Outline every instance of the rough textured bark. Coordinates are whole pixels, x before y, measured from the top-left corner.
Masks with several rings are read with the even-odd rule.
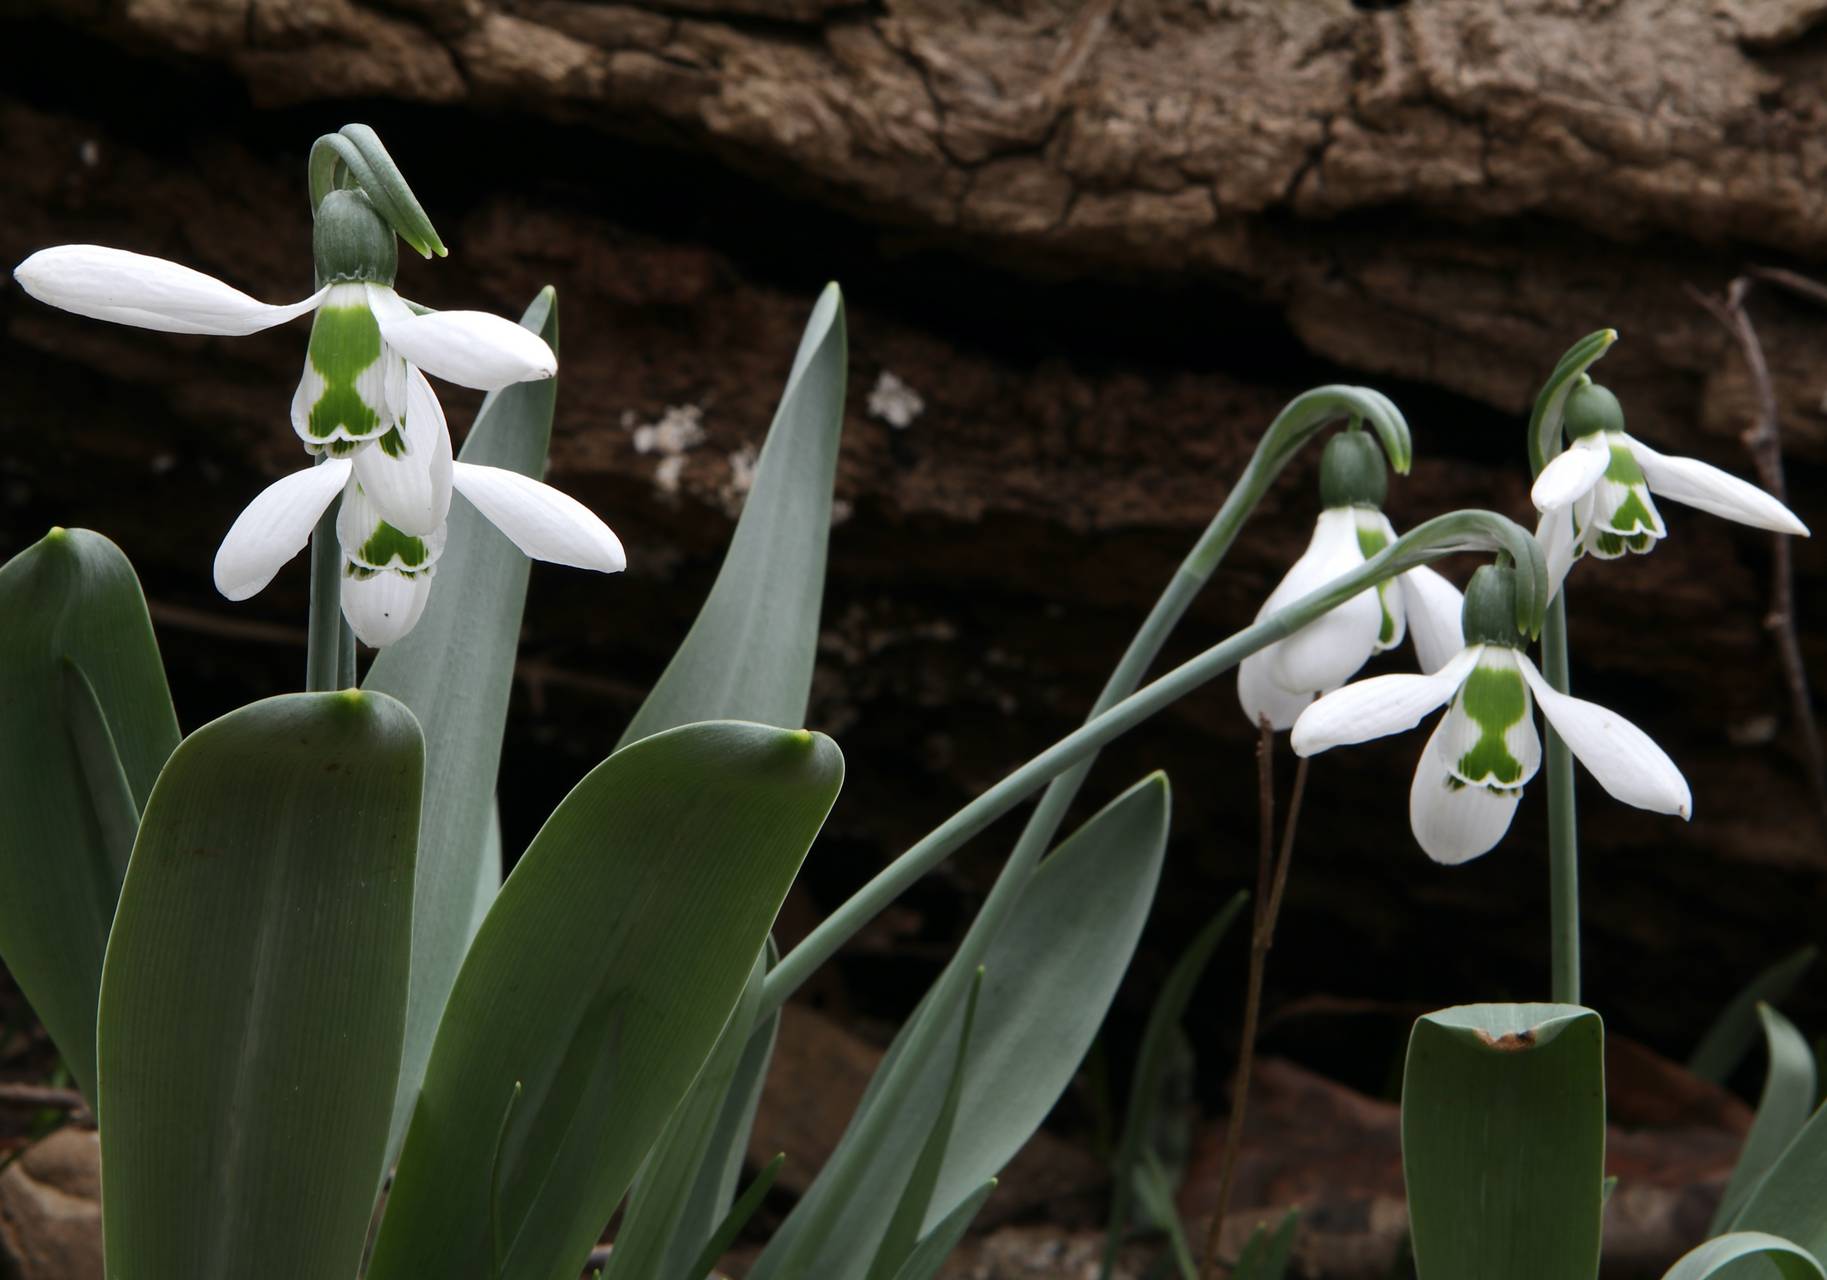
[[[1755,410],[1740,354],[1685,288],[1716,290],[1748,261],[1819,270],[1826,246],[1827,2],[1348,3],[722,0],[664,2],[352,0],[13,0],[0,10],[0,259],[64,240],[93,240],[180,259],[276,301],[307,287],[303,158],[311,137],[354,117],[379,127],[454,250],[448,261],[402,264],[401,289],[431,304],[515,309],[550,280],[564,307],[564,370],[552,478],[609,517],[631,550],[624,581],[538,573],[503,797],[512,845],[607,747],[702,598],[815,289],[837,276],[852,306],[852,387],[814,723],[839,735],[852,765],[848,789],[791,911],[803,922],[986,783],[1074,724],[1135,625],[1281,403],[1315,382],[1364,381],[1392,393],[1415,426],[1418,466],[1391,496],[1398,526],[1459,504],[1528,515],[1521,420],[1538,381],[1573,338],[1606,324],[1624,333],[1601,373],[1650,443],[1751,474],[1738,437]],[[1819,930],[1827,867],[1763,614],[1769,598],[1765,538],[1668,504],[1671,537],[1652,557],[1575,573],[1575,685],[1639,721],[1685,768],[1696,792],[1693,824],[1646,818],[1585,791],[1589,993],[1609,1021],[1678,1056],[1740,980]],[[97,526],[127,546],[158,604],[186,725],[296,680],[302,565],[246,607],[211,598],[206,570],[216,539],[259,486],[297,462],[283,416],[302,351],[301,330],[235,340],[170,338],[62,316],[9,291],[0,297],[0,524],[8,553],[51,522]],[[1432,867],[1411,847],[1401,802],[1420,740],[1399,739],[1320,760],[1269,991],[1447,1002],[1543,994],[1546,924],[1539,798],[1496,854],[1459,870]],[[1158,921],[1114,1028],[1115,1062],[1176,946],[1247,872],[1254,807],[1248,731],[1226,681],[1111,751],[1091,800],[1160,765],[1176,779],[1176,840]],[[899,1016],[993,873],[1001,848],[986,841],[871,930],[812,994],[850,1018]],[[1823,525],[1827,313],[1763,288],[1752,301],[1781,413],[1793,501],[1805,522]],[[1240,626],[1304,541],[1314,503],[1312,457],[1292,467],[1189,620],[1175,656]],[[1823,556],[1811,542],[1796,548],[1805,659],[1823,671]],[[1225,1063],[1237,979],[1223,960],[1206,994],[1201,1049]],[[1818,983],[1791,1010],[1817,1026],[1827,1011]],[[1322,1044],[1309,1059],[1330,1067],[1364,1051]]]

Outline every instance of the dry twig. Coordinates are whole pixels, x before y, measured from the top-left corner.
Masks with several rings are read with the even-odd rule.
[[[1260,829],[1257,887],[1253,905],[1253,926],[1244,1018],[1216,1204],[1207,1234],[1199,1280],[1211,1280],[1219,1266],[1231,1267],[1220,1259],[1219,1246],[1239,1156],[1259,1022],[1266,964],[1288,876],[1309,764],[1303,757],[1297,766],[1278,858],[1275,852],[1273,763],[1274,731],[1267,718],[1262,718],[1258,748]]]
[[[1763,486],[1780,501],[1787,501],[1781,445],[1778,404],[1765,355],[1745,303],[1758,278],[1827,305],[1827,287],[1785,269],[1754,269],[1729,283],[1723,298],[1715,298],[1689,286],[1689,294],[1731,334],[1738,344],[1752,383],[1757,405],[1755,420],[1742,436]],[[1815,717],[1794,616],[1792,551],[1789,536],[1778,532],[1773,535],[1771,602],[1765,625],[1775,637],[1821,823],[1827,830],[1827,763]]]

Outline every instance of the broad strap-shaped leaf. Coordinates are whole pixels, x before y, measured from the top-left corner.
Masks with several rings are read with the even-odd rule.
[[[1545,1004],[1462,1005],[1419,1018],[1409,1044],[1402,1098],[1403,1153],[1415,1263],[1419,1280],[1541,1280],[1589,1280],[1598,1274],[1605,1132],[1602,1024],[1597,1014],[1577,1006]]]
[[[1783,1150],[1729,1224],[1734,1232],[1762,1232],[1792,1241],[1819,1258],[1827,1258],[1827,1203],[1822,1194],[1827,1185],[1827,1107],[1819,1108]]]
[[[1726,1229],[1761,1180],[1805,1124],[1818,1096],[1816,1065],[1807,1041],[1788,1020],[1768,1005],[1757,1006],[1769,1054],[1765,1080],[1756,1115],[1709,1230],[1715,1234]]]
[[[412,990],[390,1151],[397,1151],[429,1056],[438,1021],[474,930],[476,897],[483,878],[500,877],[498,848],[489,871],[492,807],[529,572],[528,558],[461,498],[450,506],[447,546],[437,565],[437,587],[412,633],[378,653],[362,685],[398,698],[413,710],[424,730],[426,773],[414,913]],[[460,453],[461,460],[539,478],[544,468],[556,395],[556,378],[517,384],[488,396]],[[558,315],[554,292],[547,287],[531,303],[520,323],[558,349]]]
[[[892,1280],[918,1244],[919,1232],[925,1220],[950,1141],[960,1103],[971,1038],[980,997],[984,970],[980,968],[972,985],[959,1032],[946,1091],[938,1113],[927,1132],[924,1143],[905,1180],[894,1211],[869,1272],[869,1280]]]
[[[1198,934],[1176,962],[1152,1006],[1137,1057],[1122,1133],[1112,1163],[1113,1181],[1112,1206],[1100,1276],[1110,1276],[1130,1217],[1130,1197],[1143,1155],[1152,1145],[1165,1077],[1172,1057],[1171,1048],[1195,989],[1217,947],[1249,897],[1240,890]]]
[[[761,981],[767,969],[766,954],[758,954],[742,997],[719,1036],[715,1049],[670,1120],[634,1182],[603,1280],[636,1280],[673,1274],[682,1266],[667,1266],[668,1251],[680,1237],[684,1218],[691,1207],[691,1193],[711,1149],[728,1091],[737,1074],[756,1023]],[[695,1223],[683,1234],[693,1256],[703,1247],[706,1231]]]
[[[1712,1280],[1716,1277],[1777,1274],[1784,1280],[1827,1280],[1827,1271],[1816,1256],[1791,1241],[1760,1232],[1736,1232],[1709,1240],[1683,1256],[1664,1275],[1663,1280]]]
[[[736,718],[784,726],[804,724],[816,649],[847,368],[847,344],[843,300],[835,283],[826,287],[807,324],[723,566],[692,628],[623,736],[620,745],[681,724],[716,718]]]
[[[117,546],[92,531],[57,529],[0,568],[0,956],[41,1019],[82,1091],[94,1103],[96,1008],[107,938],[139,813],[180,736],[146,607],[133,570]]]
[[[1706,1080],[1721,1084],[1732,1074],[1758,1038],[1760,1029],[1759,1003],[1782,1004],[1818,958],[1818,948],[1809,943],[1762,971],[1746,984],[1721,1011],[1699,1041],[1687,1064],[1690,1071]]]
[[[718,1260],[731,1245],[765,1198],[786,1162],[785,1152],[775,1155],[737,1199],[713,1229],[694,1260],[685,1271],[668,1273],[677,1280],[701,1280],[710,1275]]]
[[[547,1280],[577,1273],[640,1165],[705,1062],[741,994],[788,886],[839,791],[843,761],[834,743],[820,735],[732,721],[684,726],[625,747],[586,776],[555,811],[506,881],[465,959],[440,1029],[373,1253],[368,1280],[493,1280],[490,1213],[500,1222],[504,1280]],[[517,1086],[523,1094],[509,1121],[496,1174],[494,1124]]]
[[[927,1234],[1008,1162],[1040,1125],[1077,1070],[1121,981],[1152,903],[1166,842],[1170,802],[1166,777],[1156,773],[1138,783],[1097,814],[1037,868],[1014,910],[982,959],[986,973],[954,1130],[923,1229]],[[901,1184],[942,1105],[961,1009],[934,1021],[930,999],[909,1019],[884,1059],[837,1150],[753,1266],[750,1280],[794,1280],[782,1264],[796,1256],[811,1276],[861,1275],[886,1230],[895,1202],[880,1189]],[[823,1224],[814,1247],[795,1243],[808,1224]],[[838,1197],[844,1212],[827,1214],[828,1197]]]
[[[895,1280],[933,1280],[966,1232],[997,1184],[996,1178],[990,1178],[961,1201],[923,1237],[896,1275]]]
[[[348,691],[287,695],[246,706],[199,729],[177,748],[148,802],[110,940],[101,994],[99,1048],[104,1223],[109,1274],[141,1280],[319,1280],[356,1274],[380,1178],[403,1033],[423,751],[411,712],[387,696]]]

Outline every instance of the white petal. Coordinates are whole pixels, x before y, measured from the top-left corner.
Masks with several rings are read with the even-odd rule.
[[[1570,508],[1543,513],[1534,535],[1541,545],[1548,572],[1550,600],[1559,592],[1566,576],[1578,554],[1579,542],[1575,532],[1574,513]]]
[[[1276,731],[1288,730],[1314,697],[1311,693],[1292,693],[1282,688],[1270,677],[1270,666],[1276,646],[1272,645],[1244,659],[1238,668],[1238,691],[1240,703],[1253,728],[1266,716]]]
[[[411,368],[406,399],[406,414],[401,434],[405,452],[391,456],[379,441],[360,448],[354,456],[356,478],[384,520],[404,532],[420,536],[429,535],[447,520],[452,486],[452,452],[447,423],[437,396],[422,373]]]
[[[1337,746],[1359,743],[1412,728],[1430,712],[1449,701],[1476,663],[1483,646],[1471,646],[1433,675],[1392,674],[1363,680],[1324,695],[1302,713],[1294,724],[1291,742],[1297,755],[1310,756]]]
[[[1760,488],[1708,464],[1692,459],[1665,456],[1631,437],[1630,446],[1653,493],[1720,517],[1758,528],[1808,537],[1808,529],[1785,505]]]
[[[1613,798],[1642,809],[1689,818],[1692,810],[1691,792],[1682,774],[1669,757],[1641,730],[1609,709],[1555,691],[1527,657],[1518,655],[1521,669],[1547,720],[1575,756]]]
[[[1437,672],[1465,647],[1463,635],[1463,595],[1449,580],[1429,567],[1421,566],[1402,575],[1399,580],[1407,623],[1423,672],[1430,674]]]
[[[1382,625],[1382,605],[1374,588],[1359,593],[1277,644],[1270,668],[1272,678],[1289,692],[1312,692],[1334,689],[1350,678],[1373,654]],[[1308,548],[1270,598],[1278,609],[1362,566],[1364,559],[1359,543],[1355,514],[1349,507],[1323,510]]]
[[[168,332],[238,336],[254,333],[308,313],[317,306],[325,290],[292,305],[265,304],[211,276],[163,259],[95,245],[65,245],[42,250],[30,256],[15,269],[14,276],[27,293],[45,303],[87,317]]]
[[[1535,481],[1531,491],[1531,500],[1538,511],[1552,511],[1567,507],[1591,490],[1604,475],[1609,465],[1609,449],[1604,441],[1602,432],[1595,432],[1578,440],[1570,447],[1549,461]]]
[[[1420,847],[1434,861],[1455,866],[1490,851],[1507,832],[1523,794],[1520,788],[1502,789],[1463,785],[1449,773],[1441,759],[1437,744],[1439,728],[1425,746],[1411,786],[1410,805],[1411,828]]]
[[[343,612],[357,638],[370,647],[379,648],[394,643],[410,632],[424,612],[434,579],[432,572],[420,573],[409,577],[390,571],[381,571],[365,577],[344,575],[341,594]]]
[[[245,600],[266,586],[281,567],[305,547],[318,520],[348,481],[351,465],[347,460],[333,459],[284,477],[264,490],[240,513],[220,546],[214,562],[214,578],[219,591],[229,600]]]
[[[455,487],[528,556],[544,561],[606,572],[622,571],[626,563],[622,545],[610,529],[588,508],[554,488],[509,470],[456,462],[454,469]]]
[[[371,298],[385,341],[409,361],[439,378],[466,387],[492,391],[518,382],[554,377],[557,358],[542,338],[512,321],[483,311],[447,311],[416,315],[400,301],[397,308],[376,295],[392,295],[392,290],[370,285]]]

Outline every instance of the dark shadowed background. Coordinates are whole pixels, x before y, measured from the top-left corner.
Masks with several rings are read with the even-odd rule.
[[[1534,389],[1573,339],[1610,324],[1623,338],[1599,370],[1646,442],[1750,476],[1755,390],[1736,344],[1699,302],[1751,264],[1827,273],[1827,3],[1616,4],[1583,18],[1552,2],[1387,3],[728,0],[206,0],[0,3],[0,262],[57,242],[90,241],[178,259],[274,302],[302,297],[311,284],[304,158],[314,137],[355,119],[377,127],[452,250],[447,261],[402,260],[400,290],[431,305],[518,311],[547,282],[562,304],[561,380],[550,479],[606,517],[628,547],[630,571],[614,580],[546,566],[535,571],[500,791],[509,851],[613,743],[708,589],[809,306],[831,278],[849,301],[850,389],[812,722],[845,748],[848,785],[781,923],[789,938],[978,790],[1072,727],[1279,406],[1311,384],[1363,382],[1392,396],[1413,426],[1417,465],[1390,493],[1398,528],[1457,505],[1531,517],[1522,429]],[[1719,1006],[1756,970],[1824,933],[1827,843],[1772,632],[1770,537],[1664,503],[1670,538],[1652,557],[1577,569],[1570,589],[1575,689],[1634,718],[1683,766],[1695,793],[1692,823],[1638,815],[1584,784],[1587,997],[1614,1031],[1681,1059]],[[61,314],[0,288],[0,554],[11,555],[54,523],[94,527],[122,545],[144,578],[185,728],[302,679],[305,560],[246,605],[215,596],[208,565],[235,512],[299,458],[285,415],[304,349],[303,323],[248,339],[171,338]],[[1389,1091],[1411,1015],[1458,1001],[1546,997],[1546,872],[1539,786],[1494,854],[1456,870],[1428,863],[1406,831],[1406,787],[1423,739],[1414,734],[1319,759],[1268,983],[1268,1049],[1373,1095]],[[1108,750],[1080,807],[1084,814],[1156,766],[1174,781],[1174,837],[1157,911],[1115,1015],[1107,1071],[1120,1084],[1157,981],[1198,926],[1255,871],[1253,742],[1227,677]],[[862,1040],[881,1042],[957,939],[1015,833],[1008,820],[887,914],[807,991]],[[1748,303],[1772,371],[1792,505],[1807,524],[1827,528],[1827,308],[1765,283]],[[1315,450],[1288,470],[1171,646],[1183,658],[1242,625],[1305,542],[1316,507]],[[1202,1103],[1221,1109],[1244,972],[1239,930],[1194,1005]],[[1827,547],[1795,547],[1796,617],[1806,667],[1822,672]],[[1827,980],[1815,979],[1785,1005],[1807,1031],[1827,1031]],[[1061,1132],[1095,1131],[1097,1087],[1072,1095]],[[445,394],[459,430],[480,397]]]

